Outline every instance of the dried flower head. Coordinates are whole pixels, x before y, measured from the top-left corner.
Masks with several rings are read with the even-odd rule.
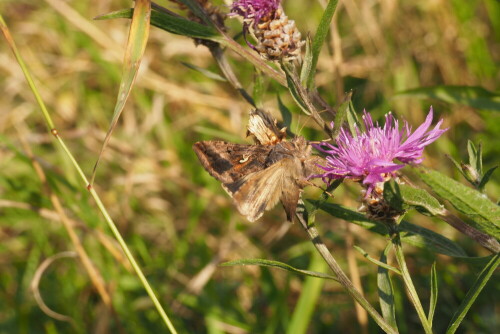
[[[265,60],[280,60],[291,61],[300,57],[300,51],[305,42],[301,40],[301,35],[295,25],[294,21],[289,19],[284,13],[280,5],[281,0],[236,0],[231,7],[231,16],[243,16],[245,40],[248,32],[256,39],[258,44],[254,45],[247,41],[247,44],[259,53]]]
[[[422,155],[424,147],[428,145],[441,136],[448,129],[440,129],[443,120],[440,120],[432,130],[428,130],[433,118],[432,106],[425,122],[412,133],[411,128],[405,120],[401,131],[398,122],[391,113],[386,114],[384,127],[374,124],[370,115],[365,110],[363,118],[365,129],[364,133],[356,128],[356,134],[352,135],[346,129],[341,129],[340,134],[336,141],[336,146],[328,143],[314,146],[319,150],[327,154],[326,161],[326,166],[319,166],[326,172],[312,177],[321,177],[324,181],[329,183],[332,179],[347,178],[361,182],[366,189],[365,197],[369,197],[374,189],[381,191],[378,186],[395,176],[395,172],[408,164],[418,164],[422,162]],[[395,163],[394,160],[398,160],[404,164]]]

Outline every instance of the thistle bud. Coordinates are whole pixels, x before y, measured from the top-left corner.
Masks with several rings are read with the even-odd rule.
[[[280,0],[239,0],[232,3],[231,14],[243,17],[245,34],[250,33],[258,43],[255,46],[247,41],[247,44],[259,53],[261,57],[267,60],[277,61],[279,60],[290,61],[300,58],[301,47],[306,43],[301,38],[301,34],[297,29],[294,21],[288,19],[280,5]]]

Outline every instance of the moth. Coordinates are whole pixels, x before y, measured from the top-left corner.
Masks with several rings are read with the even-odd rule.
[[[266,210],[273,208],[280,200],[285,210],[288,221],[292,221],[303,188],[310,183],[306,179],[318,170],[317,165],[320,161],[320,157],[311,155],[312,148],[303,137],[298,137],[286,142],[286,128],[279,129],[276,120],[269,114],[262,110],[258,109],[251,112],[247,132],[254,137],[256,144],[252,145],[237,144],[220,141],[202,141],[194,144],[193,148],[200,162],[208,173],[222,183],[223,187],[232,198],[239,212],[251,222],[260,218]]]

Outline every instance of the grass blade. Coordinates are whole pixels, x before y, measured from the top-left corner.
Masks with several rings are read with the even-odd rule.
[[[430,301],[428,317],[428,321],[430,326],[432,327],[433,319],[437,303],[438,293],[438,285],[437,278],[436,263],[434,262],[431,269],[431,284]]]
[[[112,120],[93,170],[90,183],[93,183],[98,165],[104,151],[110,139],[112,133],[117,124],[119,118],[122,112],[136,78],[146,46],[149,34],[151,11],[151,2],[148,0],[136,0],[135,5],[124,59],[123,68],[123,73]]]
[[[500,253],[496,254],[484,268],[479,275],[474,284],[471,288],[467,293],[464,299],[458,309],[455,313],[447,329],[446,334],[453,334],[457,329],[463,320],[468,311],[476,299],[479,294],[482,290],[500,263]]]
[[[250,265],[256,265],[260,266],[276,268],[288,271],[289,272],[317,278],[329,279],[330,280],[339,281],[336,277],[326,274],[319,272],[299,269],[282,262],[270,260],[262,259],[241,259],[238,260],[222,263],[221,266],[227,266]]]
[[[377,276],[377,280],[379,299],[382,315],[386,322],[390,325],[397,330],[398,329],[396,319],[395,309],[394,292],[392,281],[389,272],[387,268],[383,266],[379,266]],[[387,265],[387,255],[391,247],[390,243],[384,250],[380,258],[380,262]]]
[[[316,31],[313,41],[312,46],[312,58],[310,68],[308,71],[308,76],[306,82],[307,83],[306,87],[311,88],[313,84],[315,72],[317,64],[319,58],[319,54],[329,31],[330,25],[332,19],[338,3],[338,0],[330,0],[327,5]]]
[[[325,281],[316,279],[308,276],[305,281],[298,301],[294,310],[286,332],[288,334],[302,334],[307,332],[307,329],[311,322],[311,318]],[[310,269],[314,271],[321,271],[327,268],[326,264],[318,254],[314,252],[311,257]]]

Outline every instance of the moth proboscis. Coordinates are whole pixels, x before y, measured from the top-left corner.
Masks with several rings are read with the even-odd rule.
[[[320,157],[311,155],[311,145],[301,136],[286,141],[286,128],[279,129],[276,120],[269,114],[262,110],[258,109],[251,112],[247,133],[254,136],[256,144],[252,145],[237,144],[220,141],[202,141],[194,144],[193,148],[204,168],[215,178],[221,182],[223,187],[232,198],[239,212],[252,222],[260,218],[266,210],[272,209],[280,199],[285,210],[288,221],[292,221],[303,188],[309,183],[306,178],[318,170],[317,164],[321,161]]]

